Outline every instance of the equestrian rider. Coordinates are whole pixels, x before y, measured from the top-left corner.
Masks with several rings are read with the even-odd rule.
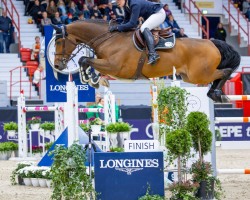
[[[136,28],[139,17],[141,17],[145,20],[140,29],[146,41],[149,52],[148,57],[148,64],[151,64],[157,62],[155,61],[161,57],[157,54],[157,53],[154,48],[154,39],[152,34],[150,30],[151,30],[157,27],[164,22],[165,18],[166,18],[166,14],[160,3],[154,3],[149,1],[143,0],[116,0],[118,6],[122,8],[123,6],[125,13],[125,18],[123,23],[119,25],[111,26],[109,30],[110,32],[117,31],[123,32],[124,31],[131,31],[131,29]]]

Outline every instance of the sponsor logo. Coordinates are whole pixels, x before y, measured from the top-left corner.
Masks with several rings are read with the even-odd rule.
[[[58,92],[67,93],[66,86],[67,85],[50,85],[50,91],[53,92]],[[77,87],[78,91],[82,91],[89,90],[89,85],[85,84],[86,85],[77,85]]]
[[[112,168],[118,171],[124,172],[128,174],[126,175],[130,175],[134,172],[142,170],[145,168],[155,168],[159,167],[159,163],[158,159],[121,159],[113,160],[115,159],[110,159],[106,161],[104,160],[100,160],[100,168]]]
[[[165,45],[167,47],[172,47],[173,45],[173,43],[171,42],[166,42]]]

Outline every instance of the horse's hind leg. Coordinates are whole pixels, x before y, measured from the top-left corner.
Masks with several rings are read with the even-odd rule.
[[[222,88],[225,83],[229,78],[233,71],[231,68],[229,68],[225,69],[219,70],[223,72],[223,74],[222,78],[214,80],[212,85],[210,89],[207,94],[207,96],[216,102],[227,102],[228,100],[227,98],[223,98],[225,97],[223,92],[222,89]]]

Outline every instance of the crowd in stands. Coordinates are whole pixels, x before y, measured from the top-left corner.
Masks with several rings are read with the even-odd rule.
[[[245,15],[248,20],[250,20],[250,0],[233,0],[234,3],[236,7],[238,7],[243,14]]]
[[[33,20],[37,25],[42,33],[43,35],[43,26],[52,23],[58,25],[65,24],[69,24],[76,20],[83,19],[102,19],[107,21],[111,20],[115,20],[119,23],[123,22],[124,16],[124,10],[117,6],[114,0],[111,2],[108,0],[25,0],[25,14],[31,16]],[[161,28],[171,27],[173,31],[178,38],[180,32],[180,28],[178,24],[174,19],[173,13],[169,10],[168,4],[164,4],[164,9],[167,15],[165,22],[162,24]],[[143,22],[143,19],[138,19],[138,25],[140,21]],[[176,4],[180,1],[176,0]]]

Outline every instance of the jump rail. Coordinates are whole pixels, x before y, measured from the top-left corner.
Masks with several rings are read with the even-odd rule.
[[[250,174],[250,169],[217,169],[217,173],[222,174]]]

